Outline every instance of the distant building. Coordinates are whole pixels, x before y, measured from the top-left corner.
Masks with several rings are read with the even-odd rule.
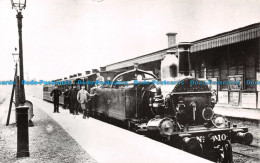
[[[194,77],[200,79],[202,78],[220,82],[235,81],[239,82],[239,85],[226,85],[222,84],[213,86],[218,92],[218,103],[224,105],[245,108],[260,108],[260,23],[254,24],[216,35],[211,37],[204,38],[193,42],[193,46],[191,48],[191,69]],[[173,47],[176,42],[176,33],[168,33],[168,48],[164,49],[148,54],[127,60],[111,64],[106,66],[106,71],[119,70],[124,71],[133,68],[134,63],[139,63],[139,68],[152,71],[160,78],[160,71],[161,61],[167,53],[174,49]],[[247,81],[255,82],[259,81],[259,84],[255,83],[250,83]]]

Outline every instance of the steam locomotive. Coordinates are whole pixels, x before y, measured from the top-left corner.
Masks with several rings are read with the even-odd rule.
[[[208,85],[200,84],[194,84],[201,82],[189,75],[191,67],[190,62],[190,43],[181,43],[175,46],[175,50],[167,53],[161,63],[161,81],[151,72],[138,69],[137,66],[132,70],[117,74],[113,79],[109,85],[103,85],[99,88],[90,89],[97,94],[92,100],[92,108],[93,116],[104,117],[114,119],[126,125],[128,129],[137,133],[146,135],[152,138],[163,142],[172,146],[216,162],[233,162],[232,157],[232,148],[231,143],[237,142],[249,145],[253,139],[252,134],[248,132],[248,128],[232,125],[224,116],[215,114],[213,109],[215,105],[215,101],[212,96],[212,92]]]
[[[248,129],[243,127],[239,128],[230,124],[224,116],[215,114],[213,110],[216,101],[212,97],[212,93],[208,85],[198,84],[193,84],[201,82],[190,76],[190,43],[180,43],[175,47],[175,51],[168,53],[163,60],[161,64],[161,82],[150,72],[141,70],[136,67],[132,70],[119,74],[113,79],[112,84],[109,88],[98,88],[94,91],[100,96],[94,97],[92,111],[100,115],[104,115],[119,120],[123,123],[127,124],[128,129],[132,130],[138,133],[143,134],[156,139],[159,139],[170,145],[216,162],[232,162],[232,148],[231,143],[235,142],[249,144],[252,142],[253,138],[252,134],[248,132]],[[117,81],[127,81],[127,84],[113,84]]]

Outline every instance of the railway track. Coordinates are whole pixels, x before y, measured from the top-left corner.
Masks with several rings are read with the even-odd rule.
[[[245,159],[245,161],[253,161],[251,160],[255,161],[260,162],[260,147],[253,145],[244,145],[235,143],[234,145],[233,143],[233,154],[235,158],[236,156],[234,155],[239,155],[241,157]]]
[[[256,160],[260,161],[260,159],[257,157],[251,156],[238,152],[233,151],[233,153],[244,157]]]

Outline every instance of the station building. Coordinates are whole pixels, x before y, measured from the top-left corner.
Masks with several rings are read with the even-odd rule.
[[[212,88],[217,91],[217,100],[219,105],[230,107],[260,109],[260,23],[250,25],[213,36],[191,42],[192,44],[190,57],[191,61],[191,73],[195,78],[220,82],[233,82],[235,81],[241,83],[237,85],[230,85],[224,84],[212,85]],[[132,68],[135,63],[139,63],[139,68],[151,71],[160,78],[161,74],[160,73],[161,61],[167,54],[173,50],[176,43],[176,37],[177,33],[167,33],[168,39],[168,48],[127,60],[111,64],[105,67],[105,71],[125,71]]]

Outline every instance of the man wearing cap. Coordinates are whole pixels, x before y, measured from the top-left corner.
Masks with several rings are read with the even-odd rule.
[[[50,94],[51,97],[54,97],[54,113],[57,113],[55,112],[60,113],[59,110],[59,97],[62,93],[58,88],[56,85]]]
[[[81,89],[77,94],[77,100],[80,104],[81,107],[83,111],[83,117],[85,120],[86,116],[89,118],[89,114],[88,101],[88,96],[91,97],[95,96],[97,94],[89,94],[85,89],[85,85],[83,85],[82,84]]]

